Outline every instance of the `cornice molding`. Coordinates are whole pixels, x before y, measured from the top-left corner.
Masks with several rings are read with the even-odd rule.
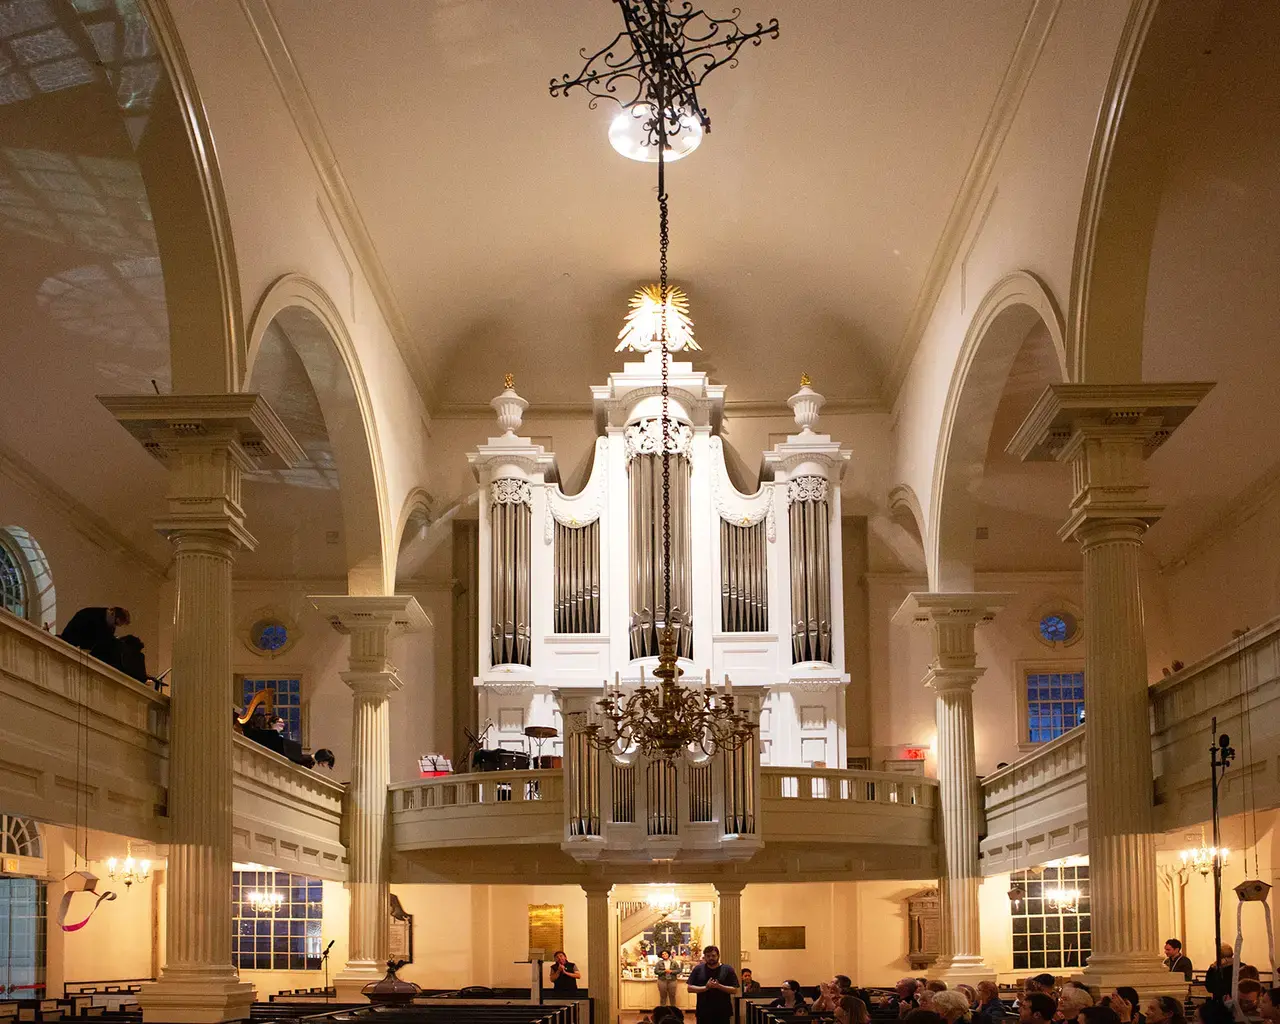
[[[903,335],[892,358],[881,396],[882,404],[890,407],[895,403],[941,292],[979,210],[1001,151],[1041,55],[1061,5],[1061,0],[1036,0],[1027,16],[1019,41],[1011,58],[934,252]]]
[[[29,492],[39,501],[62,515],[75,530],[94,545],[110,552],[127,556],[138,563],[146,573],[158,579],[167,578],[169,568],[117,531],[106,521],[7,446],[0,444],[0,476],[5,476]]]
[[[794,412],[782,401],[744,401],[735,402],[726,401],[723,407],[725,416],[784,418],[794,423]],[[878,396],[841,399],[827,399],[823,407],[823,416],[873,413],[886,414],[890,411]],[[525,413],[526,419],[535,419],[540,416],[552,416],[568,418],[594,419],[595,411],[592,403],[535,403]],[[494,413],[490,405],[477,403],[450,403],[439,406],[432,416],[432,423],[442,420],[493,420]]]
[[[425,405],[431,408],[434,390],[425,362],[412,344],[411,332],[372,239],[345,178],[319,116],[268,0],[237,0],[258,41],[263,55],[315,170],[325,196],[333,210],[337,224],[347,241],[402,357],[410,370]]]
[[[1166,560],[1160,562],[1158,567],[1161,574],[1178,571],[1197,559],[1267,508],[1280,494],[1280,463],[1241,490],[1226,503],[1225,510],[1211,521],[1209,525],[1197,533]]]

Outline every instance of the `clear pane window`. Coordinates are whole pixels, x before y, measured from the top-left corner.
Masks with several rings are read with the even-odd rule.
[[[233,871],[232,890],[233,911],[232,952],[233,962],[239,970],[321,970],[321,932],[323,920],[323,885],[320,879],[303,875],[269,871]]]
[[[1059,867],[1045,867],[1042,872],[1014,872],[1011,884],[1024,890],[1026,896],[1012,910],[1013,971],[1056,972],[1085,967],[1091,954],[1091,925],[1089,871],[1088,865],[1067,865]],[[1078,898],[1063,907],[1061,896],[1064,891],[1078,894]]]
[[[1055,673],[1028,673],[1025,678],[1027,717],[1027,740],[1032,743],[1048,742],[1082,723],[1084,710],[1084,671]]]

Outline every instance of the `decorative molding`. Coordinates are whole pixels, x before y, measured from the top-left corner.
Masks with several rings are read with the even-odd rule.
[[[551,543],[554,538],[554,524],[558,523],[570,528],[576,528],[596,522],[601,516],[608,494],[608,476],[607,465],[608,437],[600,437],[596,440],[592,471],[586,487],[578,495],[566,496],[556,482],[546,486],[546,512],[544,528],[544,542]]]
[[[141,0],[151,33],[165,66],[168,81],[173,90],[190,146],[192,159],[197,170],[217,272],[221,317],[219,328],[231,358],[226,364],[224,387],[230,392],[239,388],[246,373],[240,276],[235,255],[231,217],[219,167],[216,148],[204,103],[195,85],[195,77],[167,0]]]
[[[624,432],[626,459],[628,463],[640,455],[660,455],[663,448],[662,420],[654,418],[626,427]],[[673,421],[671,425],[671,433],[666,440],[666,450],[674,455],[690,458],[693,434],[692,428],[686,424]]]
[[[947,278],[978,210],[1003,146],[1044,48],[1061,4],[1061,0],[1036,0],[1027,16],[1020,38],[1010,61],[933,255],[902,338],[893,355],[881,395],[884,405],[892,406],[896,400]]]
[[[532,488],[528,481],[517,478],[505,477],[494,480],[490,485],[490,505],[511,504],[520,504],[528,507],[532,507]]]
[[[425,405],[431,406],[434,390],[425,361],[412,343],[411,333],[370,234],[364,222],[315,107],[268,0],[239,0],[240,6],[254,32],[265,60],[311,161],[336,220],[351,249],[401,355],[414,378]]]
[[[1197,533],[1174,554],[1157,566],[1161,574],[1180,570],[1231,535],[1242,526],[1267,508],[1280,494],[1280,463],[1241,490],[1226,503],[1225,508],[1209,525]]]
[[[39,501],[64,516],[69,525],[96,547],[131,558],[148,574],[159,579],[167,578],[169,568],[126,537],[64,489],[11,449],[0,443],[0,474],[7,477],[26,490]]]
[[[748,495],[740,493],[728,478],[723,456],[723,445],[720,437],[716,436],[709,439],[709,447],[713,457],[713,467],[711,471],[711,487],[713,503],[720,519],[732,525],[743,527],[755,525],[762,520],[766,521],[767,540],[772,543],[776,540],[776,521],[773,496],[775,487],[768,483],[762,483],[755,493]]]
[[[825,477],[814,475],[805,475],[789,480],[787,487],[787,500],[788,506],[797,502],[826,502],[828,498],[829,483]]]
[[[791,422],[794,414],[784,401],[754,400],[724,401],[723,408],[726,417],[740,416],[746,418],[784,418]],[[836,399],[828,398],[823,407],[823,416],[862,414],[888,414],[889,410],[879,396]],[[534,401],[526,417],[551,417],[595,419],[594,403],[582,402],[558,403],[542,403]],[[445,419],[491,419],[494,413],[489,405],[477,403],[447,403],[439,406],[433,414],[433,421]]]

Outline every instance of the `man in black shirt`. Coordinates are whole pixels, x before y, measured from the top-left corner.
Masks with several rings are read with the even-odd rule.
[[[131,619],[127,610],[117,607],[89,607],[80,609],[71,619],[60,634],[60,638],[88,652],[92,656],[120,669],[120,660],[116,639],[116,627],[130,624]]]
[[[695,1015],[697,1024],[728,1024],[733,1015],[733,996],[737,994],[739,982],[733,967],[720,961],[720,951],[717,946],[709,945],[703,950],[703,960],[692,969],[687,981],[687,990],[697,995]]]
[[[1182,973],[1186,981],[1192,981],[1193,967],[1191,960],[1184,954],[1181,941],[1176,938],[1169,938],[1164,945],[1165,962],[1171,973]]]
[[[568,961],[564,951],[555,951],[554,959],[550,969],[553,991],[560,995],[575,995],[578,990],[578,980],[581,976],[575,963]]]

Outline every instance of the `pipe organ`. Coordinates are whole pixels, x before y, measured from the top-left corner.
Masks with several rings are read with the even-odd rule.
[[[526,727],[554,726],[560,735],[536,753],[566,758],[567,840],[598,856],[612,834],[640,842],[723,848],[726,838],[751,839],[759,806],[755,778],[759,764],[844,766],[845,724],[840,482],[851,452],[815,429],[823,399],[807,383],[789,400],[799,430],[762,453],[759,485],[753,493],[740,493],[729,477],[721,434],[725,389],[682,360],[670,363],[670,451],[672,606],[681,615],[677,650],[687,687],[732,680],[734,698],[759,714],[759,736],[738,752],[718,752],[703,764],[617,763],[590,747],[580,734],[607,679],[633,689],[656,666],[663,607],[661,503],[662,477],[661,354],[653,350],[591,389],[598,434],[588,480],[576,494],[565,493],[552,454],[518,433],[528,403],[509,385],[492,403],[501,431],[468,456],[480,487],[480,663],[476,677],[480,722],[489,746],[526,751]]]

